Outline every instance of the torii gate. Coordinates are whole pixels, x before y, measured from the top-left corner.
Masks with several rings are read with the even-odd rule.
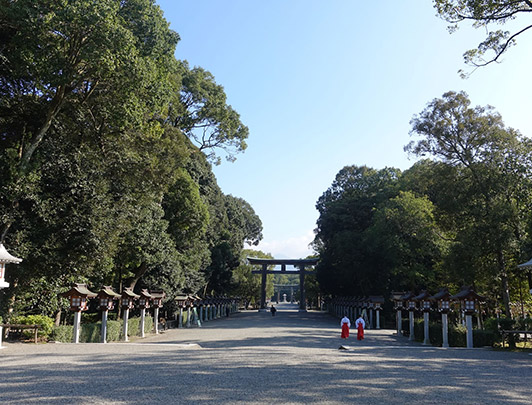
[[[319,259],[318,258],[312,259],[268,259],[248,257],[247,259],[250,264],[258,264],[262,265],[262,269],[252,271],[253,274],[262,274],[261,291],[261,299],[259,311],[266,311],[266,278],[267,274],[299,274],[300,278],[300,301],[299,312],[306,312],[306,302],[304,284],[305,273],[310,273],[305,271],[305,266],[315,266]],[[280,265],[282,270],[266,270],[269,265]],[[300,270],[294,270],[286,271],[286,265],[292,265]]]

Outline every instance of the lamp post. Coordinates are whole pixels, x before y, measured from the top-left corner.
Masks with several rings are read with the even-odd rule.
[[[131,288],[125,288],[122,293],[121,298],[121,304],[123,311],[123,341],[129,341],[128,334],[128,326],[129,310],[134,308],[134,300],[139,298],[139,296],[133,292]]]
[[[139,303],[138,305],[141,311],[140,328],[140,337],[143,338],[145,337],[145,312],[147,308],[150,308],[150,302],[152,298],[147,289],[142,289],[140,293],[140,297],[138,301]]]
[[[416,303],[413,299],[415,295],[415,294],[411,292],[407,292],[402,298],[402,300],[406,302],[407,307],[405,308],[408,310],[409,314],[409,340],[412,341],[414,340],[414,312],[416,309]]]
[[[380,329],[380,311],[382,308],[383,303],[384,305],[384,297],[380,296],[373,296],[369,298],[372,301],[374,310],[375,310],[376,324],[376,329]]]
[[[419,309],[423,312],[424,320],[424,338],[423,345],[430,345],[429,330],[429,315],[431,304],[430,298],[430,294],[428,294],[426,290],[422,290],[420,294],[412,299],[419,303]]]
[[[107,343],[107,329],[108,311],[114,309],[114,300],[118,299],[122,296],[113,290],[111,286],[103,286],[99,293],[96,295],[99,300],[99,308],[102,312],[101,336],[100,341],[102,343]]]
[[[464,286],[461,291],[451,297],[451,300],[460,301],[466,319],[467,339],[467,348],[473,348],[473,337],[472,320],[472,316],[476,311],[476,302],[479,301],[484,300],[484,297],[478,296],[471,286]]]
[[[193,298],[189,295],[187,298],[186,304],[187,312],[186,326],[188,329],[191,325],[191,309],[193,306]]]
[[[175,297],[175,300],[177,304],[179,309],[178,322],[178,327],[181,328],[183,327],[183,309],[187,302],[188,297],[186,296],[181,295]]]
[[[93,298],[97,296],[97,294],[88,290],[87,286],[86,284],[74,283],[68,291],[59,295],[70,299],[70,308],[74,313],[73,343],[79,343],[80,324],[81,314],[82,311],[86,311],[88,308],[88,299]]]
[[[155,334],[158,334],[158,332],[159,309],[164,305],[162,305],[162,301],[166,296],[163,290],[155,290],[150,292],[150,293],[152,297],[152,305],[154,309],[154,330]]]
[[[5,281],[5,264],[10,263],[18,264],[23,260],[14,256],[13,256],[7,251],[2,243],[0,243],[0,289],[8,288],[10,284]],[[0,326],[0,349],[2,349],[3,328],[4,327]]]
[[[447,288],[442,288],[439,292],[429,299],[438,303],[438,309],[441,314],[442,320],[442,348],[449,348],[448,335],[448,314],[450,311],[450,298],[451,296]]]
[[[396,321],[397,335],[400,336],[402,328],[402,318],[403,302],[402,298],[405,294],[405,292],[399,292],[395,291],[397,292],[392,292],[392,298],[394,302],[394,308],[396,311]]]
[[[192,303],[192,310],[194,318],[195,321],[198,327],[201,327],[201,318],[198,313],[198,307],[202,305],[202,298],[197,295],[194,295],[190,296]]]

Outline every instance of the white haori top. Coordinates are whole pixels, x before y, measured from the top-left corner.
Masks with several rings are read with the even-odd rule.
[[[346,316],[344,316],[341,320],[340,326],[342,326],[347,323],[348,327],[350,327],[351,326],[349,318]]]

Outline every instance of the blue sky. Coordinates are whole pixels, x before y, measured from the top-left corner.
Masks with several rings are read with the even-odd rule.
[[[462,62],[462,52],[476,46],[483,38],[484,31],[462,26],[458,32],[450,35],[446,28],[448,24],[437,17],[431,1],[410,0],[373,2],[349,0],[158,0],[166,18],[181,37],[175,56],[211,72],[224,88],[230,105],[240,114],[242,122],[250,128],[248,148],[234,163],[225,162],[213,169],[224,193],[243,198],[251,204],[263,222],[264,239],[258,248],[279,258],[301,258],[311,253],[307,246],[312,239],[318,215],[315,204],[320,195],[330,186],[337,172],[346,165],[365,165],[378,169],[390,166],[407,169],[414,163],[402,149],[409,141],[410,120],[433,99],[450,90],[467,92],[473,105],[493,105],[507,124],[527,135],[532,135],[532,124],[529,113],[532,84],[528,79],[532,58],[529,47],[532,42],[532,34],[519,38],[517,46],[508,52],[501,63],[477,70],[468,80],[461,79],[456,71],[467,67]]]

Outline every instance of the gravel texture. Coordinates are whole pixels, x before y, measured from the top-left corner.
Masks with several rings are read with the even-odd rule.
[[[532,404],[532,356],[525,353],[507,353],[488,349],[436,348],[419,345],[397,337],[389,330],[367,330],[365,340],[358,342],[354,333],[347,341],[341,339],[339,321],[323,313],[289,311],[290,306],[280,304],[276,315],[248,311],[205,323],[201,328],[175,329],[126,343],[92,344],[8,344],[0,353],[0,404],[149,404],[157,402],[168,404],[357,404]],[[341,345],[348,345],[350,350],[338,350]]]

